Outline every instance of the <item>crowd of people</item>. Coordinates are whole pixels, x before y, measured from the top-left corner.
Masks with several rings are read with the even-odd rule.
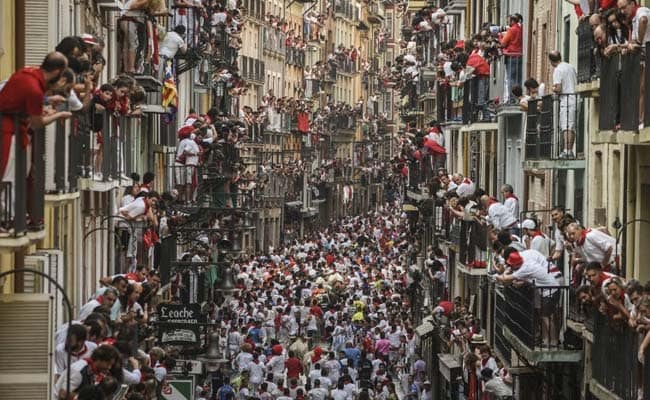
[[[236,288],[232,298],[205,308],[219,333],[218,349],[227,361],[197,385],[196,394],[199,399],[431,399],[432,391],[428,364],[419,356],[411,311],[413,274],[418,242],[413,224],[402,211],[399,202],[393,202],[365,215],[344,218],[265,254],[235,261],[232,270]],[[57,332],[57,380],[52,398],[66,398],[66,369],[70,368],[72,377],[70,391],[80,399],[107,399],[123,387],[128,387],[127,399],[154,399],[166,384],[167,377],[184,355],[178,346],[157,347],[151,338],[157,291],[161,281],[158,272],[140,264],[131,272],[103,278],[96,295],[80,309],[78,319]],[[137,195],[136,201],[158,200],[157,194]],[[181,259],[202,257],[199,252],[180,255]],[[498,370],[494,360],[488,357],[487,367]],[[479,344],[481,334],[477,331],[472,343]],[[67,353],[72,353],[72,364],[67,364]],[[481,343],[480,352],[490,351]]]

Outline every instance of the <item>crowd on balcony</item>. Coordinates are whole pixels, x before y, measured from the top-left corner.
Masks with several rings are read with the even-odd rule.
[[[469,90],[465,83],[472,80],[477,87],[471,91],[472,95],[471,102],[474,106],[473,112],[482,115],[484,119],[490,119],[493,113],[490,101],[505,102],[510,100],[510,89],[521,84],[523,34],[521,25],[523,18],[518,14],[509,15],[507,28],[488,23],[484,24],[479,32],[473,35],[465,42],[453,40],[443,43],[436,49],[431,48],[432,37],[448,19],[443,10],[428,5],[415,13],[410,21],[409,29],[400,45],[404,53],[397,59],[401,70],[399,74],[393,74],[392,77],[404,98],[403,105],[406,109],[416,109],[417,97],[427,91],[433,91],[432,87],[418,85],[422,79],[421,72],[422,67],[433,68],[438,72],[436,80],[439,84],[439,90],[443,91],[445,99],[449,96],[451,103],[448,115],[452,120],[461,118],[463,101],[463,90]],[[491,64],[500,59],[504,60],[506,71],[506,89],[502,96],[489,94],[489,80],[491,72]]]

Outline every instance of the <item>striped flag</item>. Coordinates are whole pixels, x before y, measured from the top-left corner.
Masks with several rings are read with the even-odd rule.
[[[167,60],[165,64],[165,79],[163,83],[162,94],[162,106],[167,108],[167,113],[165,117],[165,122],[169,124],[175,120],[178,107],[178,94],[172,68],[172,60]]]

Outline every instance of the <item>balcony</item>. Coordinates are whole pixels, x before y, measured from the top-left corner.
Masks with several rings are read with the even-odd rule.
[[[294,66],[300,68],[305,68],[305,50],[292,47],[286,47],[286,53],[285,58],[286,64]]]
[[[578,64],[577,68],[578,92],[589,92],[598,88],[600,73],[601,58],[599,54],[596,50],[596,45],[593,39],[593,32],[588,20],[585,19],[580,21],[576,31],[578,38]]]
[[[592,143],[611,143],[636,144],[650,142],[650,91],[646,89],[644,94],[640,90],[641,83],[640,78],[642,71],[640,51],[635,53],[623,55],[618,54],[602,59],[600,71],[601,75],[599,93],[600,110],[598,123],[600,131],[592,137]],[[650,75],[646,70],[645,79],[645,88],[650,87]]]
[[[9,162],[6,167],[5,176],[0,183],[0,248],[7,247],[17,248],[30,244],[32,240],[41,239],[45,233],[43,224],[44,218],[45,178],[46,169],[45,162],[45,134],[43,130],[29,132],[34,156],[30,171],[28,161],[28,149],[19,143],[23,135],[19,130],[21,119],[17,116],[7,115],[0,119],[0,124],[7,123],[7,120],[13,119],[14,132],[13,137],[17,139],[13,154],[9,154]],[[28,180],[29,173],[33,179]]]
[[[580,169],[585,168],[585,150],[584,146],[586,131],[583,123],[584,119],[584,110],[583,97],[579,94],[561,94],[559,95],[547,95],[540,99],[528,102],[528,110],[526,116],[526,129],[525,166],[529,169]],[[566,142],[572,133],[576,137],[573,144]]]
[[[583,356],[581,351],[571,349],[562,342],[561,332],[566,328],[569,294],[569,286],[543,287],[535,287],[531,285],[519,287],[497,285],[495,289],[495,336],[501,338],[503,349],[511,348],[531,365],[544,363],[567,362],[579,362]]]
[[[241,76],[245,79],[257,84],[264,84],[266,75],[265,72],[265,65],[264,61],[245,56],[241,56]]]
[[[242,0],[241,3],[240,10],[242,10],[245,16],[249,18],[254,19],[260,22],[264,21],[264,18],[266,14],[266,6],[265,2],[257,0]]]
[[[357,9],[353,3],[349,0],[341,0],[340,3],[335,6],[335,16],[345,18],[351,21],[357,20],[358,18]]]
[[[650,398],[650,368],[647,368],[647,360],[643,370],[643,374],[639,374],[639,367],[637,356],[641,339],[638,333],[613,321],[607,316],[600,313],[595,313],[593,331],[594,342],[591,347],[592,371],[592,377],[589,383],[589,390],[597,399],[609,399],[613,398],[634,400],[638,398],[638,391],[642,386],[644,399]],[[650,360],[650,351],[645,352],[645,359]]]
[[[487,275],[487,266],[488,236],[487,225],[474,221],[461,221],[459,235],[459,264],[457,264],[461,272],[471,275]]]
[[[374,1],[368,4],[367,9],[368,12],[367,17],[369,23],[376,24],[382,24],[384,20],[384,9],[380,6],[378,2]]]
[[[280,57],[284,57],[286,52],[286,47],[285,42],[286,34],[280,30],[269,27],[264,27],[263,32],[263,50],[273,55]]]
[[[304,97],[308,99],[317,98],[320,93],[321,89],[321,80],[317,79],[304,79]]]

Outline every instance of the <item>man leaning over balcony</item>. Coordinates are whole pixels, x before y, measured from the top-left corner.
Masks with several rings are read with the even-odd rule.
[[[39,68],[33,67],[25,67],[15,72],[6,83],[0,92],[0,111],[2,128],[2,146],[0,156],[0,177],[3,182],[11,182],[14,191],[15,165],[15,158],[13,154],[15,147],[19,142],[26,150],[28,164],[26,169],[29,175],[31,155],[31,141],[27,129],[34,128],[41,128],[57,120],[71,117],[71,113],[67,111],[56,111],[57,107],[67,100],[59,95],[46,97],[47,91],[58,88],[62,76],[67,67],[67,58],[59,52],[52,52],[47,55]],[[14,135],[14,119],[16,115],[20,123],[19,135]],[[14,200],[24,201],[27,199],[15,199],[12,192],[11,209],[13,210]]]
[[[517,224],[517,220],[512,215],[509,209],[501,203],[498,202],[494,199],[487,195],[483,195],[480,199],[481,204],[483,208],[488,213],[487,221],[497,230],[513,229]]]
[[[577,73],[575,68],[571,65],[563,61],[558,51],[551,51],[548,55],[551,64],[554,68],[553,77],[553,92],[560,97],[559,118],[559,127],[562,133],[562,143],[563,149],[559,156],[561,158],[576,158],[573,150],[575,139],[575,123],[577,104],[575,92],[577,83]]]
[[[583,262],[599,262],[605,272],[616,271],[618,261],[614,254],[616,246],[616,239],[597,229],[587,229],[581,226],[577,223],[571,223],[566,227],[567,240],[573,243],[575,251],[574,263]]]
[[[521,286],[525,284],[532,284],[537,288],[549,288],[536,291],[536,295],[540,294],[540,304],[537,304],[537,298],[535,308],[540,308],[542,319],[542,338],[544,346],[557,346],[559,341],[559,325],[554,316],[560,297],[560,292],[556,289],[560,275],[558,271],[549,267],[546,258],[542,254],[535,250],[526,250],[520,252],[510,247],[505,249],[503,255],[507,265],[511,267],[512,273],[509,274],[497,275],[495,279],[505,285],[510,285]]]

